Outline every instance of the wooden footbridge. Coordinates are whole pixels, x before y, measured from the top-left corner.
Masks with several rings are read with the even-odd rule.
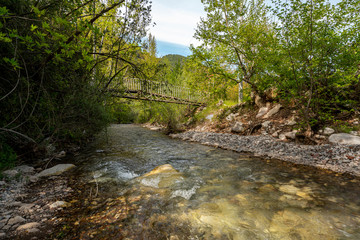
[[[122,84],[110,86],[108,91],[111,92],[114,97],[126,98],[131,99],[151,101],[181,104],[200,106],[205,105],[204,98],[205,100],[206,95],[202,93],[194,91],[186,87],[173,85],[165,82],[158,82],[154,81],[137,79],[133,78],[129,79],[129,78],[123,80]]]

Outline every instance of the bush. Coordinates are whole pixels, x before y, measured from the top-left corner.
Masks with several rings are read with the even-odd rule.
[[[6,169],[10,168],[15,166],[15,164],[17,156],[13,149],[7,144],[2,141],[0,143],[0,171]]]

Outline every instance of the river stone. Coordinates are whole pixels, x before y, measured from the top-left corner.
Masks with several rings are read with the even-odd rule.
[[[31,229],[36,228],[40,226],[40,224],[36,222],[31,222],[20,226],[15,230],[20,231],[29,231]]]
[[[291,139],[296,139],[296,132],[294,131],[290,132],[288,132],[284,134],[286,138]]]
[[[182,174],[175,169],[169,164],[165,164],[157,167],[151,171],[136,179],[142,184],[142,185],[155,188],[168,188],[170,187],[178,181],[182,180],[183,178]]]
[[[263,116],[264,119],[268,118],[274,115],[279,112],[282,106],[281,104],[278,104]]]
[[[49,205],[50,210],[51,209],[58,208],[63,208],[69,206],[69,203],[68,203],[64,201],[57,201]]]
[[[267,107],[261,107],[259,110],[258,115],[257,113],[256,118],[260,118],[266,114],[269,110],[269,108]]]
[[[288,194],[295,195],[296,193],[300,191],[300,189],[292,185],[284,185],[280,186],[279,190],[283,192]]]
[[[230,113],[226,118],[227,121],[233,121],[238,115],[239,117],[239,113],[233,114],[235,113]]]
[[[239,133],[243,132],[244,130],[243,124],[240,122],[236,122],[231,129],[232,132]]]
[[[272,121],[266,121],[261,124],[263,128],[268,128],[270,126],[271,122]]]
[[[334,129],[327,127],[323,130],[323,134],[328,135],[330,135],[334,133],[336,131]]]
[[[11,169],[13,170],[7,170],[1,173],[4,175],[9,177],[13,177],[19,173],[17,170]]]
[[[329,142],[336,144],[356,145],[360,145],[360,137],[349,134],[343,133],[340,133],[336,134],[332,134],[329,138]]]
[[[24,222],[25,220],[25,219],[19,216],[16,216],[10,219],[9,220],[7,224],[8,225],[13,225]]]
[[[32,173],[36,170],[34,168],[26,165],[23,165],[16,167],[13,169],[19,171],[17,172],[28,173]]]
[[[51,168],[44,170],[35,176],[40,177],[44,177],[48,176],[59,175],[66,171],[70,170],[72,168],[76,166],[72,164],[59,164]]]

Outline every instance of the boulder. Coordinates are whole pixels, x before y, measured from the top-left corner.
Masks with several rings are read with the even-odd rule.
[[[278,104],[274,107],[263,116],[264,119],[268,118],[274,115],[279,112],[282,106],[281,104]]]
[[[269,110],[269,108],[267,107],[261,107],[259,110],[258,115],[257,113],[256,118],[260,118],[264,116]]]
[[[35,176],[40,177],[44,177],[48,176],[59,175],[66,171],[67,171],[76,166],[72,164],[59,164],[51,168],[44,170]]]
[[[232,126],[231,130],[232,132],[239,133],[243,132],[244,130],[243,124],[241,122],[237,122]]]
[[[336,134],[332,134],[329,138],[329,142],[330,142],[334,144],[338,144],[353,145],[360,145],[360,137],[349,134],[343,133],[340,133]]]

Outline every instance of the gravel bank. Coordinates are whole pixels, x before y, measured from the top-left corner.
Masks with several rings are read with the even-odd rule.
[[[198,142],[202,144],[221,148],[238,152],[250,152],[257,156],[278,159],[298,164],[307,165],[342,173],[348,173],[356,176],[360,176],[360,145],[332,145],[328,144],[311,146],[313,145],[298,145],[294,143],[290,143],[282,142],[270,136],[242,136],[224,133],[198,132],[189,131],[183,133],[170,135],[171,137],[194,142]]]

